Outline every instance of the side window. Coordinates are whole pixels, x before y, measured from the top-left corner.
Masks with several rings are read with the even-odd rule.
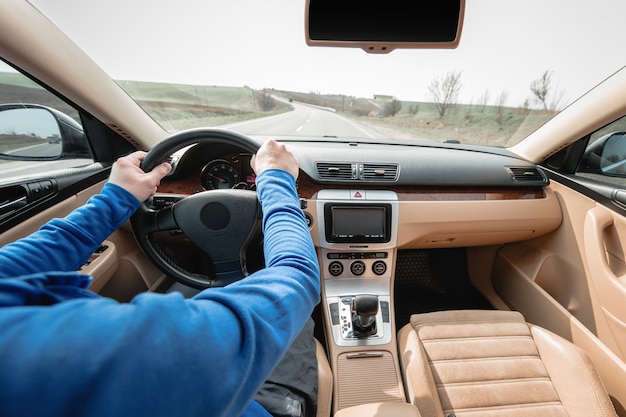
[[[73,107],[0,60],[0,178],[3,180],[62,169],[84,166],[93,162],[92,155],[77,112]]]
[[[592,134],[577,170],[576,175],[587,178],[611,183],[621,187],[626,187],[626,115],[612,123]]]

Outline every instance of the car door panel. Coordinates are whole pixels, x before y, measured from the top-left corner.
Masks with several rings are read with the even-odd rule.
[[[625,269],[624,256],[618,241],[626,232],[626,219],[619,214],[599,204],[595,200],[553,180],[550,186],[558,197],[563,211],[563,224],[551,234],[532,240],[503,246],[497,252],[491,280],[494,289],[509,307],[522,312],[528,321],[544,327],[566,338],[587,351],[603,376],[608,391],[614,399],[617,408],[626,403],[626,387],[622,384],[626,374],[626,364],[621,347],[625,339],[624,317],[626,312],[626,297],[622,283],[618,278]]]
[[[626,223],[622,217],[601,206],[597,206],[588,211],[584,223],[584,253],[588,267],[590,284],[596,292],[601,310],[608,324],[610,333],[614,337],[618,355],[626,359],[626,267],[622,236],[626,235]]]
[[[66,198],[60,199],[60,193],[56,192],[53,199],[56,203],[31,215],[25,220],[5,231],[0,236],[0,246],[4,245],[26,236],[36,231],[44,224],[54,218],[64,217],[76,208],[84,204],[91,196],[99,191],[103,187],[103,182],[99,182],[91,186]],[[116,247],[112,241],[107,241],[102,244],[108,249],[100,253],[94,253],[80,271],[92,276],[93,280],[91,289],[98,292],[108,281],[114,273],[118,264]],[[10,187],[25,189],[27,184]],[[36,209],[31,207],[33,212]],[[27,193],[24,198],[28,197]],[[24,206],[25,209],[29,207]]]

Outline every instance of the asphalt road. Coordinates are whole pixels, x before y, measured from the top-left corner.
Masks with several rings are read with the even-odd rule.
[[[351,138],[385,139],[387,137],[382,134],[341,116],[330,110],[294,102],[290,103],[295,110],[289,112],[261,119],[256,119],[224,126],[225,127],[247,135],[264,136],[323,136]]]

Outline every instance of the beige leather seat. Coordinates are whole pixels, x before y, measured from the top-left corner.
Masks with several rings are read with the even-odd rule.
[[[587,354],[568,341],[544,329],[527,323],[520,313],[507,311],[461,310],[412,315],[410,322],[398,332],[399,354],[408,400],[418,408],[422,417],[443,417],[453,415],[457,417],[512,417],[549,416],[578,417],[617,416],[608,395]]]
[[[316,339],[316,354],[318,366],[318,407],[316,417],[329,417],[331,414],[333,383],[333,377],[329,362],[322,344]]]

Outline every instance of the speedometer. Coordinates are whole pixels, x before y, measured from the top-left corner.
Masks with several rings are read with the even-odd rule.
[[[203,167],[200,178],[202,187],[206,190],[219,189],[228,189],[233,188],[238,181],[238,174],[236,168],[226,160],[220,160],[213,160]]]

